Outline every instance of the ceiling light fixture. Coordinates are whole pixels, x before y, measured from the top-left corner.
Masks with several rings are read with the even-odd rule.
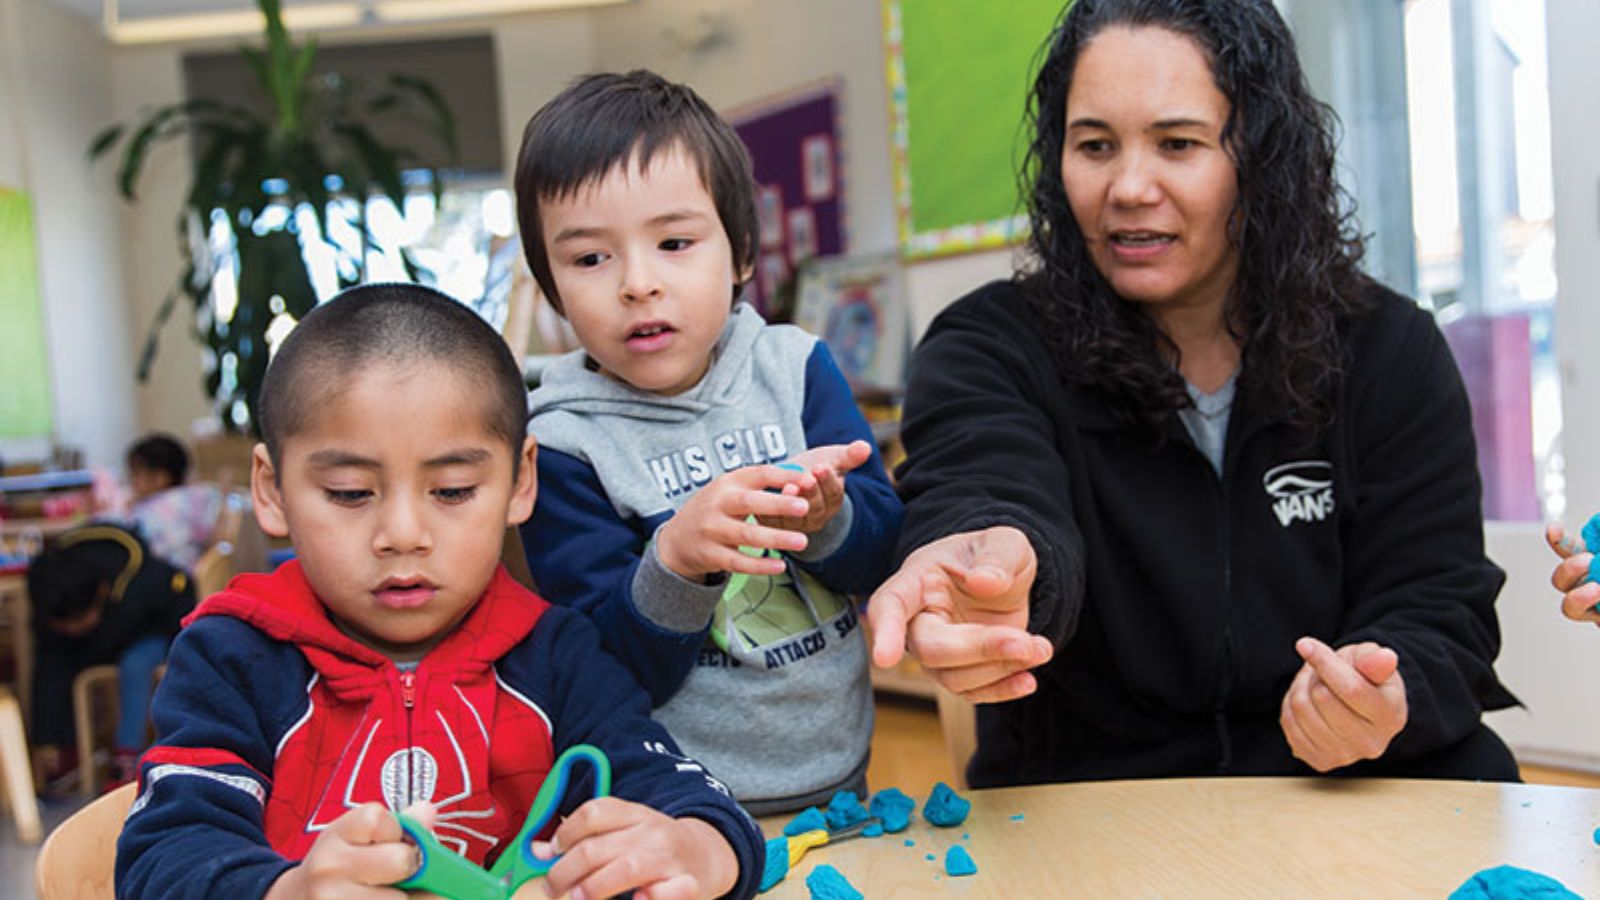
[[[630,0],[343,0],[327,3],[283,5],[282,18],[290,31],[322,31],[375,25],[449,21],[490,16],[619,4]],[[255,9],[140,17],[125,19],[120,16],[119,0],[102,0],[103,32],[116,44],[134,44],[193,41],[260,34],[265,25],[263,15]]]

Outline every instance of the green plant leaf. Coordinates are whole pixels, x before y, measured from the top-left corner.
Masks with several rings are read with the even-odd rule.
[[[358,123],[340,123],[333,126],[333,130],[347,141],[371,179],[398,208],[403,209],[405,191],[396,154],[380,143],[366,126]]]
[[[88,151],[88,156],[90,160],[96,159],[109,149],[122,135],[124,127],[120,122],[102,130],[93,140]]]

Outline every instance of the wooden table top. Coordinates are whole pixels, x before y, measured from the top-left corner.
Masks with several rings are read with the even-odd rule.
[[[1422,780],[1217,778],[1082,783],[965,792],[973,810],[961,827],[937,829],[921,818],[921,796],[909,830],[875,839],[858,838],[812,850],[766,898],[808,898],[804,877],[819,864],[831,864],[868,898],[959,897],[1364,897],[1445,897],[1478,871],[1507,863],[1551,876],[1581,896],[1600,898],[1600,849],[1592,836],[1600,823],[1600,789]],[[965,846],[979,869],[976,875],[957,879],[944,874],[945,851],[954,843]],[[789,816],[761,820],[766,836],[777,836]]]

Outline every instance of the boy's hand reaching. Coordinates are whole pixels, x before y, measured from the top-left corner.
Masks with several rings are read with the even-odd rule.
[[[821,530],[841,509],[845,496],[844,483],[845,475],[870,460],[872,452],[871,445],[862,439],[845,445],[827,445],[809,449],[794,456],[790,462],[807,470],[816,480],[815,488],[801,492],[797,486],[785,487],[784,494],[793,493],[808,502],[808,510],[800,516],[760,517],[761,523],[772,527],[813,534]]]
[[[406,840],[396,817],[381,803],[367,803],[340,816],[319,836],[303,860],[276,880],[266,894],[266,900],[284,900],[288,898],[343,898],[347,897],[404,898],[407,892],[390,886],[409,877],[417,870],[420,858],[418,849]],[[428,827],[432,827],[434,812],[432,805],[420,804],[406,811]]]
[[[1600,602],[1600,585],[1588,580],[1594,555],[1588,552],[1582,540],[1574,535],[1568,536],[1560,524],[1550,524],[1546,530],[1546,539],[1552,549],[1561,559],[1551,575],[1551,584],[1564,594],[1561,605],[1563,615],[1575,621],[1588,621],[1600,626],[1600,612],[1596,612],[1595,605]]]
[[[774,519],[804,519],[811,507],[805,496],[818,491],[817,478],[808,471],[796,471],[773,465],[750,466],[723,474],[699,490],[676,514],[659,528],[655,537],[657,555],[666,567],[685,579],[700,582],[715,573],[740,572],[755,575],[778,575],[785,570],[784,560],[741,553],[740,546],[785,551],[802,551],[808,544],[804,532],[763,524]]]
[[[735,886],[738,876],[738,860],[726,839],[711,824],[696,818],[674,819],[644,805],[609,796],[585,802],[557,830],[550,844],[535,843],[534,853],[541,858],[563,854],[542,881],[549,897],[571,896],[575,900],[596,900],[632,892],[641,900],[690,900],[724,895]]]

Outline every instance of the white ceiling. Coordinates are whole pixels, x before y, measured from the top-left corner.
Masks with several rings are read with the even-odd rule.
[[[231,12],[254,9],[256,0],[118,0],[118,15],[124,19],[217,12]],[[103,0],[49,0],[57,5],[98,21],[102,15]],[[286,9],[298,5],[315,5],[326,0],[282,0]]]

